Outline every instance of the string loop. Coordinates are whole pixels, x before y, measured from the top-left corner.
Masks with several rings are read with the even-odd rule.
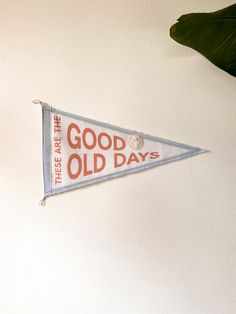
[[[34,104],[40,104],[40,106],[43,102],[40,100],[38,99],[36,99],[32,101]]]
[[[39,201],[39,205],[44,206],[46,205],[46,197],[44,197]]]

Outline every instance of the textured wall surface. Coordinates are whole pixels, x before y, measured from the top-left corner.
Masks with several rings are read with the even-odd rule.
[[[0,110],[1,153],[0,171],[0,314],[7,314],[231,314],[235,313],[236,280],[235,275],[236,260],[235,199],[236,181],[236,102],[235,79],[214,66],[194,51],[179,45],[169,38],[169,26],[183,13],[202,11],[215,11],[233,2],[216,0],[207,1],[115,0],[50,0],[10,0],[0,2]],[[41,98],[57,108],[170,139],[210,149],[211,153],[201,155],[141,173],[68,193],[48,199],[46,207],[39,207],[38,202],[42,195],[41,139],[41,111],[39,106],[31,103],[34,98]]]

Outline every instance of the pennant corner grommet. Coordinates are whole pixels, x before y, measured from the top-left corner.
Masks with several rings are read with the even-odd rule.
[[[60,193],[110,179],[156,167],[164,164],[207,152],[209,150],[184,144],[115,126],[56,109],[41,101],[34,102],[41,104],[42,110],[43,144],[43,166],[44,188],[44,198],[40,201],[43,206],[47,197]]]

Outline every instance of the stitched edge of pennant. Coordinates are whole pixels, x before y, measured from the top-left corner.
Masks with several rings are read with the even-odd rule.
[[[52,183],[51,185],[52,180],[51,161],[51,111],[51,107],[43,103],[42,108],[42,123],[43,133],[42,137],[43,155],[43,167],[44,187],[44,196],[48,196],[52,195]]]

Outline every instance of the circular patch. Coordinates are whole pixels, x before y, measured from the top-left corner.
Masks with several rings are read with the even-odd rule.
[[[137,134],[133,134],[135,135],[131,135],[128,139],[128,143],[130,147],[136,150],[141,148],[143,146],[144,142],[144,141],[143,137]]]

